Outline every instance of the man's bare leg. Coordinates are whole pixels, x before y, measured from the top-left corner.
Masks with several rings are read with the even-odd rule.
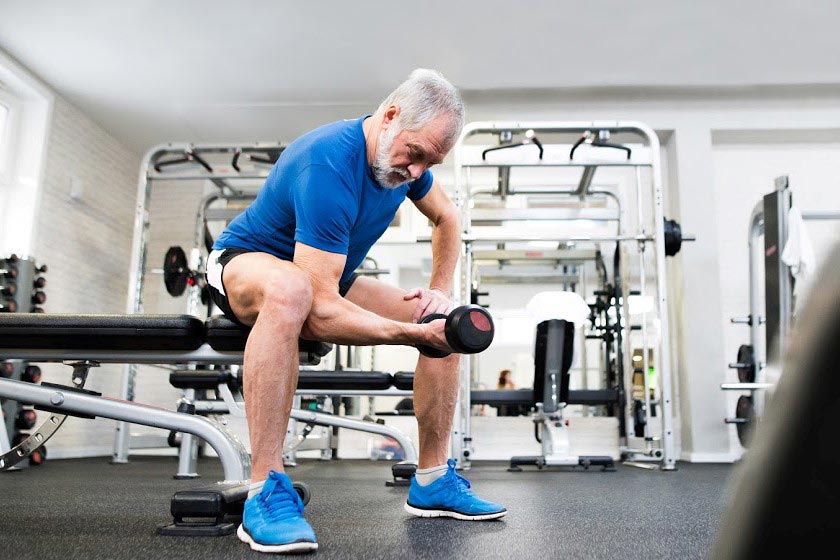
[[[459,385],[459,372],[460,354],[453,354],[446,358],[431,358],[420,355],[415,371],[414,382],[414,404],[419,434],[419,459],[418,468],[423,469],[445,464],[449,455],[449,442]],[[376,280],[364,277],[358,277],[345,297],[351,302],[383,317],[402,322],[410,322],[418,300],[403,300],[405,291]]]
[[[303,324],[311,309],[312,293],[309,276],[293,264],[264,253],[247,253],[234,257],[224,269],[224,285],[231,307],[239,320],[253,326],[245,347],[243,368],[245,405],[252,453],[252,477],[256,480],[263,480],[270,470],[284,472],[282,457],[283,442],[297,384],[299,367],[298,338]]]

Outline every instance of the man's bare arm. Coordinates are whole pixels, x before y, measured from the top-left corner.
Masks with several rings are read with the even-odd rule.
[[[433,259],[430,289],[439,289],[450,298],[454,272],[460,253],[461,231],[460,216],[457,208],[444,191],[436,178],[430,190],[421,200],[415,201],[415,206],[433,223],[432,242],[432,253]]]
[[[447,350],[442,328],[432,330],[431,326],[393,321],[368,311],[342,298],[338,292],[338,282],[346,262],[346,256],[317,249],[297,242],[293,262],[310,275],[313,291],[313,304],[302,333],[303,337],[332,343],[357,345],[396,344],[410,345],[420,343],[427,344]]]

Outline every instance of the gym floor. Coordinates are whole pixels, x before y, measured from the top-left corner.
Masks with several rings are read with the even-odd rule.
[[[306,481],[313,494],[306,513],[319,538],[318,558],[432,558],[508,558],[519,556],[558,558],[706,558],[725,505],[732,465],[679,463],[677,472],[661,472],[619,465],[614,473],[597,470],[507,472],[505,463],[478,463],[466,475],[480,495],[506,505],[510,513],[500,521],[480,522],[413,518],[402,509],[408,488],[388,488],[384,483],[390,472],[390,463],[346,460],[331,463],[311,460],[289,470],[293,480]],[[49,461],[41,467],[0,474],[3,514],[0,518],[0,551],[8,559],[50,558],[119,559],[157,558],[203,560],[268,557],[252,551],[233,535],[215,538],[160,537],[155,534],[155,526],[169,523],[169,500],[175,491],[207,484],[222,477],[219,460],[202,459],[198,468],[203,477],[197,481],[173,481],[177,460],[169,457],[133,457],[129,465],[111,466],[106,458]]]

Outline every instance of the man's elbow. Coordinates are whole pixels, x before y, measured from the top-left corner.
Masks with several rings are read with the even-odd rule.
[[[329,297],[323,297],[316,293],[313,299],[309,315],[303,325],[301,332],[301,337],[310,340],[315,340],[324,341],[329,335],[330,330],[329,327],[336,312],[336,306],[331,302]]]

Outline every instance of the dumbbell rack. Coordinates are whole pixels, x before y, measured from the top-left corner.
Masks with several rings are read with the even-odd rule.
[[[43,313],[42,305],[46,302],[46,293],[42,290],[46,285],[46,280],[43,274],[47,272],[47,265],[38,266],[32,258],[20,258],[13,254],[0,260],[0,312]],[[0,404],[4,421],[0,430],[0,456],[30,437],[26,432],[35,426],[37,419],[35,411],[12,400],[1,400]],[[14,380],[39,384],[41,376],[40,368],[23,360],[8,360],[0,362],[0,376]],[[29,465],[41,465],[46,457],[46,448],[42,447],[30,457]]]

